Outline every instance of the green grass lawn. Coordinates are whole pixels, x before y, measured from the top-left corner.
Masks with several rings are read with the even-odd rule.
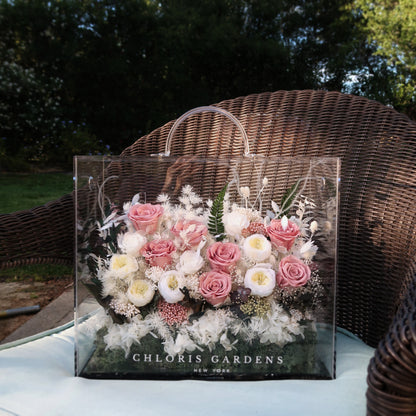
[[[72,174],[60,173],[38,173],[34,174],[0,174],[0,214],[4,214],[27,209],[33,208],[54,200],[72,191],[73,189],[73,183]],[[46,264],[47,265],[32,265],[0,270],[0,278],[8,280],[21,280],[29,278],[39,281],[55,278],[67,277],[72,275],[72,267]]]
[[[0,214],[9,213],[20,210],[28,209],[45,204],[45,203],[56,199],[73,190],[73,183],[72,174],[60,173],[37,173],[35,174],[0,174]]]
[[[46,264],[39,264],[37,265],[32,265],[22,266],[0,270],[0,281],[4,281],[8,282],[29,280],[37,282],[41,282],[53,279],[73,279],[73,267],[64,265]]]

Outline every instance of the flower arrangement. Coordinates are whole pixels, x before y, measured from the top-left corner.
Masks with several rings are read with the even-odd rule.
[[[325,297],[325,291],[315,259],[319,247],[314,238],[328,231],[328,224],[322,224],[313,219],[314,201],[298,194],[298,182],[286,194],[279,205],[273,201],[268,201],[266,215],[250,204],[250,187],[238,187],[241,204],[231,203],[227,185],[214,200],[203,201],[189,185],[183,186],[178,203],[173,204],[168,194],[161,194],[154,203],[141,202],[138,194],[120,209],[111,205],[104,219],[93,223],[83,247],[83,257],[89,268],[90,278],[87,285],[107,311],[109,318],[103,321],[105,350],[123,349],[127,357],[132,346],[142,345],[147,336],[158,341],[166,354],[173,357],[186,353],[209,351],[238,351],[240,347],[254,344],[283,347],[305,337],[305,332],[311,330],[316,311]],[[262,196],[269,182],[265,178],[255,200],[266,206]],[[291,209],[297,214],[288,216]]]

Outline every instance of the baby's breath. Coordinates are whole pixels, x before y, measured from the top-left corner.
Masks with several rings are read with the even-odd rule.
[[[170,199],[169,195],[167,194],[162,194],[164,193],[160,194],[157,198],[157,202],[160,203],[168,203]]]
[[[271,309],[269,301],[265,298],[261,298],[256,296],[249,296],[248,301],[240,306],[241,311],[247,315],[251,316],[253,315],[261,317],[265,317],[266,315]]]
[[[231,233],[228,220],[224,218],[225,242],[237,245],[241,255],[236,263],[222,271],[231,277],[231,290],[228,298],[215,306],[209,305],[200,292],[201,274],[216,270],[207,256],[207,249],[215,243],[215,236],[207,226],[214,203],[211,199],[204,202],[191,186],[185,184],[175,206],[168,194],[160,194],[155,201],[163,206],[163,214],[158,218],[157,229],[143,234],[146,243],[169,239],[175,246],[175,251],[169,255],[169,261],[162,267],[151,266],[149,261],[143,257],[139,249],[131,255],[138,269],[123,277],[116,275],[108,258],[102,259],[91,253],[91,259],[95,261],[102,298],[110,297],[111,301],[107,304],[115,313],[125,318],[125,324],[120,325],[107,321],[108,332],[104,339],[108,348],[121,348],[127,353],[133,343],[140,343],[141,338],[148,335],[159,339],[167,354],[181,354],[185,351],[213,349],[221,346],[226,352],[234,349],[237,342],[251,343],[254,339],[260,343],[282,345],[295,341],[298,335],[303,336],[305,320],[313,319],[317,308],[322,306],[325,293],[318,271],[312,271],[309,281],[302,287],[276,287],[267,297],[253,296],[245,286],[245,277],[248,271],[261,264],[254,257],[250,257],[244,244],[252,234],[261,234],[263,239],[272,240],[268,226],[278,215],[281,208],[271,200],[265,209],[274,209],[269,218],[261,214],[262,199],[270,182],[265,176],[255,187],[236,186],[242,201],[240,205],[233,203],[225,185],[218,223],[225,214],[233,218],[245,217],[241,232]],[[287,255],[295,256],[312,269],[320,236],[332,230],[324,222],[330,223],[334,205],[327,204],[327,211],[318,224],[316,220],[316,206],[315,201],[301,194],[293,204],[295,215],[289,219],[298,225],[300,233],[286,251],[277,249],[274,244],[263,264],[278,274],[280,261]],[[163,274],[174,269],[181,274],[181,288],[186,297],[182,303],[167,303],[159,292],[142,311],[130,302],[127,296],[133,281],[146,278],[156,293]],[[209,229],[201,242],[191,245],[193,235],[198,231],[196,223],[190,225],[176,236],[171,229],[179,222],[193,220]],[[115,211],[107,217],[108,224],[122,219],[125,223],[119,232],[119,236],[128,231],[134,234],[136,225],[128,221],[127,212],[136,200],[124,205],[125,215],[118,218]],[[202,313],[190,316],[189,299],[196,304],[202,304]],[[110,229],[103,228],[98,221],[96,225],[103,240],[110,236]],[[235,293],[245,288],[244,300],[235,301]],[[201,258],[201,266],[192,268],[192,261]],[[184,256],[188,267],[184,267]],[[187,249],[189,256],[184,255]]]
[[[140,314],[140,310],[137,307],[130,303],[125,303],[121,302],[116,299],[112,299],[109,305],[117,314],[122,315],[128,318],[132,318],[133,316],[138,315]]]
[[[164,269],[160,267],[148,267],[145,272],[145,276],[154,283],[157,284],[159,281],[164,272]]]
[[[193,189],[191,185],[185,185],[182,189],[182,194],[185,195],[189,195],[193,193]]]
[[[194,299],[197,300],[202,300],[203,298],[201,294],[199,292],[199,285],[200,277],[202,273],[199,272],[194,274],[185,276],[186,284],[186,286],[189,291],[190,296]]]

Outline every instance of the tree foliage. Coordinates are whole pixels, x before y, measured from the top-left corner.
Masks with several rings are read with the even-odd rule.
[[[4,144],[4,150],[12,154],[16,153],[20,150],[28,148],[36,149],[34,157],[38,156],[48,146],[53,142],[60,129],[59,123],[60,119],[60,92],[62,81],[59,77],[52,77],[45,74],[39,74],[31,67],[24,67],[14,59],[13,50],[8,50],[3,53],[0,69],[0,125],[2,129],[2,136],[7,138]]]
[[[351,0],[156,0],[0,0],[0,138],[0,150],[10,155],[24,154],[34,159],[69,162],[73,154],[110,151],[118,153],[137,138],[193,107],[251,93],[284,89],[325,89],[355,92],[399,106],[400,81],[392,69],[393,63],[374,53],[377,47],[367,40],[370,19],[363,10],[351,5]],[[409,68],[399,73],[414,77]]]
[[[388,74],[392,102],[394,106],[416,118],[416,4],[414,0],[377,0],[369,2],[365,0],[354,0],[355,12],[361,14],[363,18],[363,31],[367,34],[369,43],[374,46],[374,55],[383,57],[384,69]]]

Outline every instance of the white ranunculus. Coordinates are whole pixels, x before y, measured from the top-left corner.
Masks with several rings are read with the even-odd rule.
[[[246,273],[244,283],[245,287],[251,289],[251,295],[257,295],[255,296],[265,297],[270,295],[275,287],[276,283],[276,279],[274,270],[270,268],[255,267],[250,269]]]
[[[158,288],[160,293],[166,302],[171,303],[176,303],[184,299],[184,293],[180,289],[184,287],[183,278],[180,272],[175,270],[171,270],[166,272],[162,275],[160,280],[158,284]]]
[[[253,234],[245,239],[243,248],[245,255],[249,258],[255,261],[260,262],[264,261],[270,257],[272,247],[270,242],[264,235],[260,234]]]
[[[231,236],[238,238],[241,234],[243,229],[248,227],[251,223],[245,214],[237,212],[231,212],[223,215],[223,221],[226,233]]]
[[[120,278],[124,278],[128,277],[132,273],[138,270],[138,264],[135,258],[126,254],[114,254],[111,259],[109,269],[116,277]]]
[[[199,271],[204,265],[204,261],[201,255],[197,252],[191,250],[187,250],[180,256],[179,263],[179,269],[182,273],[187,274],[193,274]]]
[[[119,248],[123,251],[122,252],[134,257],[138,257],[140,250],[147,242],[146,237],[137,232],[127,232],[124,234],[119,236],[118,241]]]
[[[130,285],[127,292],[127,296],[130,302],[134,304],[135,306],[140,307],[144,306],[149,303],[150,303],[153,298],[155,292],[150,282],[146,280],[142,279],[138,279],[133,281]]]

